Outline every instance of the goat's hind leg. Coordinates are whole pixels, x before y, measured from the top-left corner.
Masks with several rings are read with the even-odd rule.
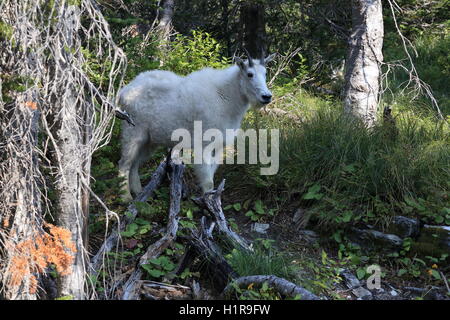
[[[135,129],[129,125],[124,123],[123,127],[121,143],[122,143],[122,151],[121,158],[119,162],[119,177],[121,177],[125,180],[121,186],[122,193],[122,199],[125,201],[131,201],[133,198],[130,191],[135,191],[136,185],[136,179],[139,180],[137,172],[140,155],[142,147],[146,142],[146,138],[145,133]]]
[[[131,193],[135,195],[135,196],[141,193],[142,189],[142,187],[138,171],[141,165],[147,161],[150,157],[152,152],[151,147],[147,144],[148,145],[143,145],[138,152],[138,155],[136,159],[132,165],[130,171],[130,177],[129,175]]]

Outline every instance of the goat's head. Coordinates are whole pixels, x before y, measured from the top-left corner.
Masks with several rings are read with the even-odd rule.
[[[252,59],[250,55],[246,51],[248,59],[244,61],[236,56],[235,60],[241,71],[241,88],[242,92],[249,100],[250,104],[257,106],[263,106],[271,102],[272,94],[267,87],[266,80],[266,64],[274,58],[275,54],[273,54],[264,58],[263,54],[261,59]]]

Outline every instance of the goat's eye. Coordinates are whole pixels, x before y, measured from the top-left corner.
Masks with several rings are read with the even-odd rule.
[[[253,74],[251,73],[249,73],[247,74],[249,78],[252,78],[253,76]]]

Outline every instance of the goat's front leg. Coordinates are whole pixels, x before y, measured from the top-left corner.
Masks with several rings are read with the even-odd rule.
[[[214,174],[217,168],[217,164],[197,164],[199,165],[194,165],[194,170],[199,184],[201,188],[203,194],[214,189]]]

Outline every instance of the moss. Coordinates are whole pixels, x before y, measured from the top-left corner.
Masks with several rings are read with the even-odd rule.
[[[12,26],[2,21],[0,21],[0,40],[10,40],[12,39],[13,33],[14,31]]]
[[[411,247],[410,254],[414,256],[424,257],[428,256],[435,257],[440,257],[444,254],[449,254],[450,249],[449,242],[450,236],[450,232],[445,230],[445,229],[433,227],[429,227],[422,230],[420,237],[416,241],[412,242]],[[450,262],[450,258],[447,258],[447,262]]]
[[[68,0],[67,3],[70,6],[81,6],[81,0]]]

